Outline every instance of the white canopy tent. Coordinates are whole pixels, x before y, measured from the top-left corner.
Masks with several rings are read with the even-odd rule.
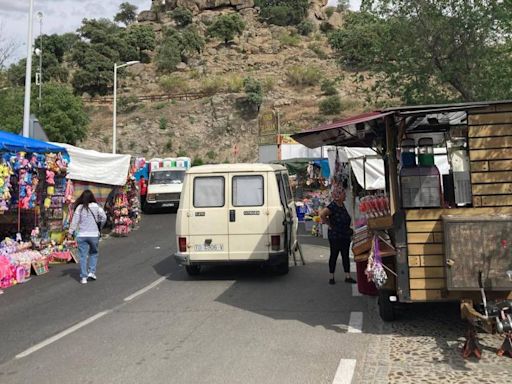
[[[98,151],[82,149],[68,144],[54,143],[54,144],[65,148],[70,156],[70,162],[68,170],[68,178],[72,180],[119,186],[125,186],[130,166],[131,155],[122,155],[97,152]]]

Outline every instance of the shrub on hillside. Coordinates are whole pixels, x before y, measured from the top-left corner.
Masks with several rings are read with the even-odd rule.
[[[120,113],[128,113],[133,111],[137,108],[138,104],[138,99],[136,96],[132,95],[130,96],[122,96],[118,98],[117,103],[117,107]]]
[[[245,23],[239,13],[234,13],[232,14],[228,14],[222,15],[217,17],[213,23],[208,28],[207,32],[209,36],[223,40],[226,45],[235,38],[235,35],[240,35],[245,28]]]
[[[217,93],[222,90],[225,84],[223,79],[219,77],[215,76],[211,77],[206,77],[202,79],[201,84],[201,91],[207,94],[212,95]]]
[[[297,25],[305,19],[309,6],[309,0],[283,0],[279,1],[273,0],[256,0],[255,4],[260,7],[260,18],[264,21],[271,24],[283,26],[292,25]]]
[[[325,9],[326,16],[329,18],[331,17],[336,9],[336,7],[334,7],[330,6]]]
[[[188,91],[188,84],[186,80],[181,77],[174,75],[165,75],[160,78],[159,83],[160,87],[167,93],[182,93]]]
[[[324,94],[329,96],[332,95],[337,95],[338,91],[336,87],[336,81],[328,79],[324,79],[321,84],[321,90]]]
[[[308,45],[308,48],[317,55],[317,57],[323,60],[327,59],[329,57],[328,56],[323,47],[322,44],[318,43],[319,42],[315,42]]]
[[[297,30],[301,35],[306,36],[310,35],[311,33],[315,31],[315,24],[309,20],[303,20],[296,26]]]
[[[183,27],[184,27],[192,23],[193,19],[193,15],[191,11],[183,7],[178,7],[173,11],[171,12],[171,16],[178,26]]]
[[[251,108],[255,109],[259,109],[259,108],[263,101],[263,90],[260,82],[252,77],[246,77],[243,82],[247,102]]]
[[[320,69],[314,67],[292,66],[287,70],[286,74],[287,82],[294,86],[312,86],[317,84],[321,81],[322,75]]]
[[[291,34],[287,32],[284,32],[279,35],[278,39],[282,46],[293,46],[295,47],[300,45],[301,40],[299,36],[295,34]]]
[[[328,34],[333,31],[334,31],[334,27],[329,23],[324,21],[320,25],[320,29],[323,33]]]
[[[332,95],[334,96],[329,96],[320,102],[319,105],[320,112],[325,115],[335,115],[340,113],[341,111],[341,101],[339,96],[337,95]]]

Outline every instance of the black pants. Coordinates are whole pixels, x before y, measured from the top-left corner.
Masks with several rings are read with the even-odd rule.
[[[349,256],[351,240],[349,239],[329,239],[330,248],[329,269],[330,273],[334,273],[335,271],[338,254],[341,253],[343,266],[345,273],[350,273],[350,261]]]

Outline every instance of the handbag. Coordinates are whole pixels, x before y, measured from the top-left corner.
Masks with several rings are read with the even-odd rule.
[[[97,226],[99,232],[101,233],[102,228],[103,226],[100,220],[99,222],[96,217],[90,208],[89,207],[87,208],[93,217],[94,220]]]

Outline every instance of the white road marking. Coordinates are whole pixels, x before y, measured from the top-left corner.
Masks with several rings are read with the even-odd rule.
[[[362,333],[363,321],[363,313],[361,312],[351,312],[349,322],[349,324],[347,332],[350,333]]]
[[[147,286],[143,288],[131,295],[125,298],[124,301],[127,302],[132,300],[138,296],[139,296],[150,290],[158,285],[169,277],[169,275],[165,275],[167,276],[163,276]]]
[[[112,311],[103,311],[67,329],[40,343],[39,343],[32,347],[17,355],[16,356],[17,359],[23,358],[49,345],[70,334],[89,324],[111,312]]]
[[[351,384],[356,366],[356,359],[341,359],[336,372],[333,382],[333,384]]]
[[[363,295],[359,292],[357,284],[352,284],[352,296],[357,297],[361,296]]]

